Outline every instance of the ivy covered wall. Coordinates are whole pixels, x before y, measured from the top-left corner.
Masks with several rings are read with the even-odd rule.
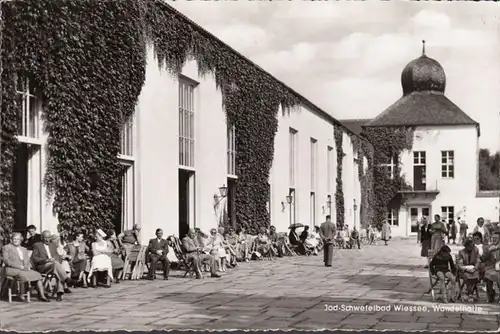
[[[2,3],[1,68],[1,125],[2,133],[0,185],[2,224],[8,231],[13,227],[14,216],[12,179],[17,147],[17,116],[21,111],[21,104],[16,103],[16,85],[21,78],[28,77],[37,88],[42,98],[44,130],[48,133],[46,177],[44,181],[48,188],[47,199],[53,199],[54,213],[58,216],[60,232],[65,235],[78,231],[91,233],[97,228],[111,228],[120,204],[120,167],[118,159],[121,126],[133,114],[145,77],[145,58],[146,44],[153,44],[159,67],[165,67],[174,76],[178,75],[187,60],[196,60],[201,74],[213,76],[221,93],[228,123],[236,127],[237,164],[238,184],[236,195],[236,222],[255,234],[258,226],[269,226],[269,216],[265,206],[269,197],[268,178],[274,151],[274,138],[278,124],[277,116],[280,105],[286,110],[304,101],[302,97],[253,64],[160,0],[97,1],[93,0],[22,0]],[[343,208],[342,164],[337,165],[336,205]],[[343,158],[341,126],[335,125],[337,154]],[[337,221],[344,221],[343,209],[337,212]]]
[[[367,175],[364,182],[370,182],[369,179],[373,179],[373,187],[369,188],[374,193],[371,195],[367,195],[366,201],[372,201],[372,211],[373,218],[372,223],[376,226],[380,226],[386,218],[387,210],[399,208],[401,200],[399,193],[402,190],[408,190],[412,188],[406,181],[404,175],[401,175],[401,155],[404,150],[411,150],[413,143],[413,133],[414,129],[409,127],[365,127],[362,134],[373,146],[373,157],[371,163],[369,159],[370,168],[372,175]],[[388,163],[390,158],[396,156],[395,165],[394,176],[392,179],[386,170],[382,165]],[[370,148],[365,147],[364,151]]]

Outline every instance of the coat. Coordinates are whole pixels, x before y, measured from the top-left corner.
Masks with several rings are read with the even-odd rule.
[[[381,235],[381,239],[385,241],[388,241],[391,237],[391,228],[390,224],[386,222],[382,226]]]
[[[45,244],[42,242],[34,243],[32,257],[31,255],[32,262],[36,267],[36,271],[42,271],[45,265],[48,262],[49,258],[45,248]],[[49,243],[48,245],[52,258],[57,262],[62,263],[62,259],[57,250],[57,245],[53,243]]]
[[[479,279],[480,256],[477,247],[474,247],[471,253],[470,253],[465,249],[460,250],[457,261],[458,266],[466,280],[470,280]],[[465,266],[470,266],[470,265],[474,266],[476,270],[472,273],[464,271],[463,268]]]
[[[3,258],[5,266],[5,272],[6,276],[14,277],[18,278],[22,282],[31,282],[41,280],[42,278],[41,274],[36,271],[31,270],[31,263],[29,255],[27,249],[21,246],[18,247],[23,255],[23,260],[20,256],[17,247],[11,244],[3,246]]]
[[[325,221],[327,222],[322,223],[320,227],[319,232],[321,238],[325,244],[328,244],[333,243],[336,235],[336,226],[333,222],[329,221]]]

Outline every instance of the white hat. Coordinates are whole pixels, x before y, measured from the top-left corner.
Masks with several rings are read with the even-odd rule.
[[[105,238],[107,236],[102,229],[98,229],[97,232],[102,238]]]

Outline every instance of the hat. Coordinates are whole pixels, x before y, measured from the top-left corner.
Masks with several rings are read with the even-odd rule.
[[[96,232],[103,238],[107,237],[106,236],[106,232],[105,234],[104,231],[101,229],[98,229]]]

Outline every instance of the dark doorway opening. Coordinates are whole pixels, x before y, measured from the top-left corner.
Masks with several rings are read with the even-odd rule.
[[[425,191],[426,189],[426,166],[414,166],[414,190],[419,191]]]
[[[119,175],[118,174],[119,180],[119,195],[120,201],[115,213],[114,224],[114,229],[117,235],[123,232],[124,228],[124,207],[125,195],[124,197],[125,192],[126,182],[127,182],[126,177],[127,170],[129,167],[122,164]]]
[[[25,231],[28,225],[28,181],[29,161],[31,155],[29,145],[20,143],[18,146],[16,152],[16,163],[14,164],[13,177],[14,201],[14,222],[13,231],[19,231],[17,232]]]
[[[235,202],[236,194],[237,180],[233,178],[228,178],[227,182],[228,186],[227,197],[227,220],[228,218],[227,226],[231,226],[236,229],[236,207]]]
[[[179,234],[179,238],[181,239],[186,236],[189,230],[190,226],[190,216],[192,208],[191,207],[192,199],[193,195],[191,189],[195,189],[191,186],[192,178],[194,178],[194,172],[190,171],[183,170],[179,170]]]

